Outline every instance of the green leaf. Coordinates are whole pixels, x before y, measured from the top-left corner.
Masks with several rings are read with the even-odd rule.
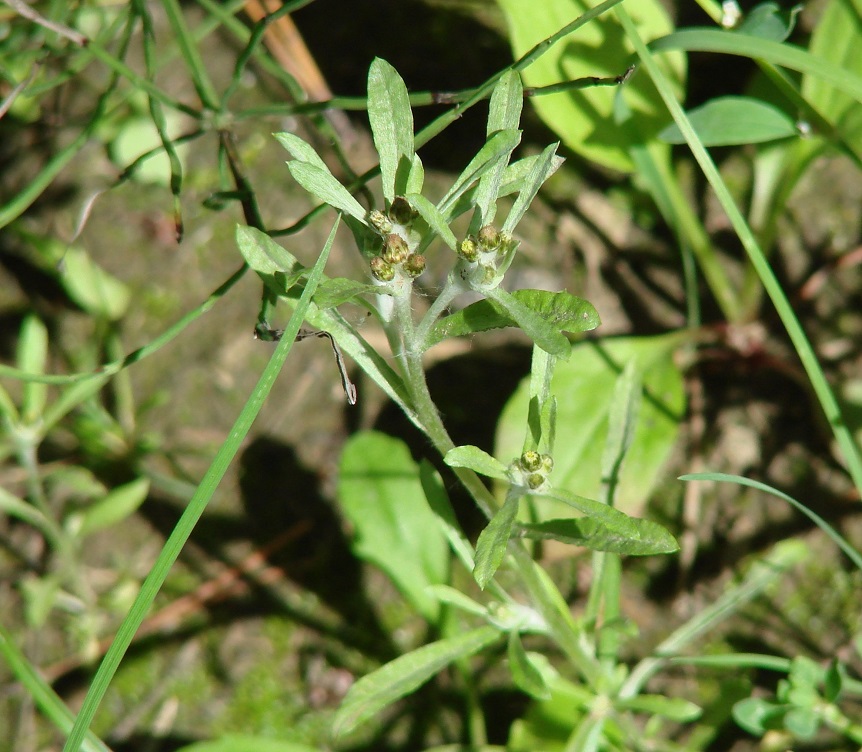
[[[88,313],[95,316],[101,316],[113,321],[119,320],[125,313],[131,299],[131,294],[125,284],[96,264],[88,253],[78,246],[70,246],[65,252],[61,261],[61,271],[59,279],[70,298]]]
[[[820,720],[819,715],[816,709],[807,707],[798,707],[788,710],[784,717],[784,728],[796,737],[800,739],[810,739],[814,737],[820,725]]]
[[[428,586],[427,591],[442,603],[453,606],[472,615],[486,617],[486,608],[458,590],[452,587],[445,585]]]
[[[439,614],[438,602],[425,591],[428,585],[446,583],[449,571],[449,556],[447,543],[437,519],[426,502],[419,476],[419,468],[413,461],[405,444],[399,440],[378,432],[362,432],[353,436],[345,446],[341,458],[338,491],[342,509],[356,531],[352,549],[358,557],[377,566],[389,576],[402,593],[427,620],[434,622]]]
[[[499,131],[518,129],[523,104],[523,87],[518,72],[509,69],[500,79],[495,86],[491,96],[486,134],[490,136]],[[508,153],[505,159],[498,161],[480,177],[474,200],[477,214],[471,224],[471,230],[476,231],[481,227],[493,222],[496,212],[496,203],[499,193],[499,189],[508,159]]]
[[[834,703],[838,701],[844,683],[845,671],[843,665],[834,658],[830,663],[824,678],[824,699],[830,703]]]
[[[858,0],[837,0],[827,4],[813,31],[809,45],[809,52],[820,60],[832,63],[841,71],[858,79],[862,76],[862,61],[859,54],[860,33],[859,20],[862,15],[862,2]],[[806,72],[802,79],[801,88],[802,95],[822,116],[836,125],[846,140],[852,144],[857,153],[862,149],[862,118],[859,105],[862,100],[862,92],[851,95],[813,72]]]
[[[579,155],[612,169],[629,172],[635,168],[627,152],[636,137],[640,143],[650,139],[666,121],[666,109],[647,75],[636,75],[622,87],[598,87],[578,89],[554,95],[533,97],[531,101],[541,118],[561,139],[565,145]],[[589,22],[563,42],[556,44],[523,72],[525,86],[538,87],[588,77],[615,77],[624,73],[633,51],[614,14],[606,14]],[[539,3],[520,0],[497,0],[506,18],[511,44],[517,59],[572,19],[590,10],[596,3],[592,0],[544,0]],[[634,20],[642,37],[649,40],[671,32],[674,27],[660,0],[626,0],[625,7]],[[685,66],[684,56],[677,54],[662,57],[658,62],[675,85],[677,94],[682,96]],[[619,128],[614,118],[614,98],[622,95],[636,115],[639,126],[637,132]]]
[[[719,146],[752,144],[799,136],[795,121],[777,108],[754,98],[729,96],[716,98],[687,113],[693,127],[705,146]],[[659,138],[668,143],[681,144],[687,141],[674,122],[659,133]]]
[[[405,195],[415,153],[412,111],[410,107],[408,91],[402,78],[390,64],[379,58],[375,58],[370,67],[368,78],[368,114],[375,145],[379,155],[383,192],[386,199],[391,203],[397,195]]]
[[[593,550],[633,556],[655,555],[675,552],[680,548],[672,535],[664,528],[658,524],[648,520],[630,518],[635,524],[635,538],[628,529],[621,533],[618,528],[604,524],[595,518],[580,518],[554,519],[539,523],[523,524],[519,526],[528,538],[542,540],[553,539],[569,545],[585,547]]]
[[[46,326],[37,316],[30,314],[25,317],[21,326],[16,357],[17,366],[21,371],[31,374],[44,374],[48,351],[48,332]],[[27,381],[23,383],[21,402],[21,421],[26,424],[33,424],[42,416],[47,397],[47,384]]]
[[[644,396],[637,428],[622,471],[614,506],[630,514],[640,514],[659,477],[661,469],[677,438],[680,422],[685,412],[685,397],[682,375],[674,361],[674,349],[685,341],[686,334],[675,333],[658,337],[616,338],[578,344],[573,347],[570,361],[556,363],[550,391],[557,397],[557,426],[554,456],[555,465],[551,480],[555,488],[574,489],[583,497],[600,497],[602,488],[601,463],[608,427],[609,414],[617,378],[629,361],[634,360],[643,377]],[[502,459],[519,456],[523,442],[524,422],[529,406],[529,381],[524,379],[505,408],[498,425],[495,455]],[[570,512],[559,504],[543,499],[535,499],[542,519],[571,516]]]
[[[794,6],[786,10],[782,10],[778,4],[773,2],[764,2],[751,9],[734,31],[765,39],[782,42],[788,38],[793,30],[797,16],[801,10],[801,5]]]
[[[356,302],[364,305],[361,295],[379,294],[385,293],[385,288],[379,285],[367,284],[352,279],[339,277],[325,280],[319,285],[314,297],[314,302],[320,310],[332,308],[347,302]]]
[[[407,180],[405,190],[405,195],[417,194],[421,194],[424,184],[424,178],[425,176],[423,164],[418,154],[414,154],[409,174]]]
[[[536,313],[558,330],[576,333],[594,329],[601,323],[593,304],[564,292],[551,292],[540,290],[517,290],[511,294],[516,300]],[[499,328],[517,326],[515,319],[493,300],[482,300],[436,322],[430,331],[426,347],[430,347],[448,338]]]
[[[68,519],[66,527],[71,530],[76,537],[83,538],[96,531],[114,526],[134,513],[147,497],[150,484],[148,478],[141,478],[118,487],[109,492],[104,498],[80,512],[73,513]]]
[[[603,482],[608,492],[602,497],[606,503],[613,504],[620,472],[626,455],[631,445],[637,423],[642,394],[640,375],[637,370],[634,360],[630,360],[623,372],[617,379],[609,412],[608,430],[601,462]]]
[[[564,359],[568,357],[572,346],[555,323],[550,321],[527,304],[523,303],[518,297],[499,288],[486,291],[486,295],[497,307],[502,309],[535,344],[550,354]]]
[[[444,457],[444,462],[451,467],[462,467],[471,469],[478,474],[502,480],[508,480],[507,468],[498,460],[477,447],[469,445],[452,448]]]
[[[329,169],[323,160],[317,153],[313,147],[298,136],[289,132],[281,132],[273,134],[279,142],[289,153],[292,159],[315,166],[329,173]]]
[[[228,734],[217,739],[197,742],[179,748],[176,752],[321,752],[319,748],[293,742],[253,735]]]
[[[284,295],[308,270],[299,263],[296,258],[265,233],[253,227],[237,225],[236,232],[236,242],[242,255],[249,267],[259,275],[269,290],[278,295]]]
[[[438,208],[448,222],[454,216],[451,211],[457,200],[465,192],[490,169],[494,167],[501,161],[505,161],[520,141],[521,137],[520,131],[514,130],[504,130],[492,134],[480,150],[471,160],[438,204]]]
[[[407,199],[429,226],[446,244],[452,250],[456,249],[457,241],[445,218],[435,205],[422,195],[412,193],[407,195]]]
[[[543,700],[551,698],[551,692],[541,672],[535,665],[524,649],[517,631],[513,630],[509,634],[507,652],[509,666],[515,686],[535,699]]]
[[[483,590],[490,581],[504,558],[516,515],[518,511],[519,501],[519,496],[510,496],[481,533],[477,541],[476,550],[476,564],[473,571],[474,578],[479,586]]]
[[[365,210],[362,206],[350,193],[328,170],[306,162],[294,161],[288,163],[288,168],[294,178],[304,189],[332,207],[352,217],[362,224],[367,224]]]
[[[452,549],[469,572],[474,568],[474,551],[459,525],[441,477],[434,467],[424,458],[420,464],[420,481],[430,508],[434,513]]]
[[[702,713],[701,708],[695,704],[682,698],[675,698],[658,695],[639,695],[631,698],[614,700],[614,708],[618,710],[626,710],[665,718],[678,723],[690,723],[700,717]]]
[[[530,172],[524,179],[524,183],[502,228],[502,232],[511,234],[524,215],[543,184],[556,169],[555,162],[555,153],[559,143],[555,143],[546,147],[534,163]]]
[[[347,733],[372,717],[388,705],[411,693],[448,665],[455,661],[475,654],[498,639],[499,633],[494,627],[487,626],[429,644],[398,658],[356,682],[350,689],[336,715],[333,724],[336,737]]]
[[[762,737],[767,731],[781,728],[781,721],[786,711],[786,707],[760,698],[746,698],[734,704],[732,713],[734,720],[739,726],[752,735]]]

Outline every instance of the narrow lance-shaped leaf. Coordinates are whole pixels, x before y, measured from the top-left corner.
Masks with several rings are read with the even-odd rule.
[[[517,687],[532,697],[539,700],[548,699],[551,695],[550,690],[538,668],[534,665],[524,649],[517,631],[513,630],[509,634],[507,653],[510,671],[514,682]]]
[[[459,467],[468,468],[481,475],[502,480],[508,480],[507,468],[499,461],[476,446],[464,445],[452,449],[444,456],[444,462],[451,467]]]
[[[288,132],[273,133],[273,135],[288,152],[292,159],[312,165],[329,172],[329,168],[311,145],[295,134]]]
[[[443,198],[438,204],[438,208],[447,220],[451,220],[452,216],[451,210],[460,196],[472,186],[485,172],[493,167],[501,160],[506,160],[521,139],[521,133],[516,130],[503,130],[495,133],[490,136],[484,145],[468,164],[461,174]]]
[[[368,114],[374,140],[380,159],[383,193],[390,204],[396,196],[405,194],[415,151],[414,145],[413,118],[406,86],[397,71],[386,61],[376,58],[370,66],[368,80]]]
[[[615,386],[613,399],[609,411],[608,429],[602,459],[602,478],[606,497],[604,501],[609,504],[613,504],[623,462],[634,438],[641,398],[641,379],[634,359],[630,359],[626,365]]]
[[[476,549],[476,564],[473,572],[474,578],[481,589],[485,588],[492,578],[504,558],[514,522],[518,509],[519,499],[518,495],[512,495],[506,501],[502,507],[494,516],[478,538]]]
[[[343,185],[328,171],[313,164],[305,162],[294,161],[287,164],[288,168],[296,181],[305,189],[330,206],[351,216],[363,224],[367,224],[365,210]]]
[[[427,460],[422,460],[420,467],[420,481],[430,508],[434,513],[442,530],[451,548],[467,570],[471,572],[475,564],[475,560],[473,548],[461,529],[439,473]]]
[[[503,232],[511,234],[524,215],[543,184],[555,170],[554,161],[555,153],[558,142],[545,148],[524,181],[524,185],[519,194],[502,228]]]
[[[489,114],[487,126],[487,136],[501,130],[518,128],[523,107],[523,87],[519,74],[513,70],[509,70],[501,76],[492,93],[489,106]]]
[[[429,226],[446,244],[452,250],[456,249],[457,241],[455,236],[443,215],[433,203],[423,196],[419,194],[408,194],[407,199]]]
[[[372,717],[388,705],[411,693],[452,662],[475,654],[498,639],[499,633],[494,627],[486,626],[475,630],[429,644],[396,659],[356,682],[348,692],[335,717],[334,724],[335,735],[340,736],[347,733]]]

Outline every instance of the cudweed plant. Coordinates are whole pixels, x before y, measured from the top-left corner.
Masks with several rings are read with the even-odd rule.
[[[377,59],[369,72],[368,109],[382,177],[384,208],[367,211],[333,175],[309,145],[290,132],[275,135],[291,156],[287,167],[302,187],[343,214],[368,265],[369,281],[322,278],[305,313],[307,322],[328,332],[378,386],[394,399],[450,465],[488,520],[474,548],[459,529],[441,481],[429,464],[416,467],[400,443],[378,434],[360,435],[349,443],[342,461],[340,497],[357,531],[357,553],[386,571],[411,603],[438,629],[443,638],[406,654],[358,681],[349,692],[335,722],[336,735],[346,734],[450,665],[462,667],[468,657],[505,639],[513,683],[533,697],[550,700],[561,692],[576,692],[569,749],[639,746],[639,727],[630,715],[634,710],[679,721],[694,718],[699,710],[688,701],[638,696],[642,686],[625,683],[630,672],[615,659],[624,634],[619,606],[620,556],[669,553],[678,549],[674,538],[657,523],[628,516],[614,508],[614,490],[636,420],[640,394],[639,376],[632,366],[619,379],[603,461],[606,494],[598,501],[553,486],[555,403],[549,387],[555,362],[568,356],[571,345],[564,332],[577,333],[597,327],[600,319],[591,304],[563,292],[506,291],[502,284],[519,246],[513,232],[540,188],[561,163],[554,144],[538,155],[512,162],[524,92],[516,72],[503,74],[491,96],[486,142],[442,198],[435,202],[423,195],[423,167],[414,148],[412,115],[405,84],[390,64]],[[473,446],[454,446],[429,393],[421,360],[423,353],[444,338],[507,326],[517,326],[534,341],[531,395],[523,452],[506,465]],[[554,584],[531,556],[524,539],[552,539],[596,550],[595,576],[587,614],[576,621]],[[288,251],[254,228],[240,227],[236,238],[247,263],[262,277],[269,294],[294,305],[305,288],[306,271]],[[446,247],[450,265],[445,284],[421,316],[416,316],[414,280],[424,272],[437,239]],[[371,347],[336,308],[349,301],[369,307],[382,325],[395,358],[395,367]],[[447,544],[490,598],[481,603],[450,586]],[[557,643],[571,665],[560,672],[545,659],[524,649],[520,636],[537,633]],[[525,499],[552,498],[573,510],[569,517],[523,521]],[[508,593],[496,576],[500,566],[512,570],[520,580],[527,600]],[[476,749],[487,743],[475,696],[468,726]],[[469,290],[483,298],[460,311],[448,312],[454,297]],[[466,235],[458,238],[451,227],[454,218],[472,211]],[[516,196],[508,215],[498,225],[497,200],[509,194]],[[478,476],[490,477],[506,489],[501,503]],[[467,630],[455,611],[485,624]],[[269,331],[268,306],[263,306],[258,331]],[[476,690],[464,679],[468,696]]]

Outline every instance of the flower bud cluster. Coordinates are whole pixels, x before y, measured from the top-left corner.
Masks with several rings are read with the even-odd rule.
[[[491,225],[486,225],[475,235],[470,235],[458,245],[458,254],[460,258],[459,273],[462,279],[472,286],[485,287],[496,286],[502,277],[508,259],[514,249],[514,242],[511,236],[498,230]]]
[[[415,247],[416,243],[411,241],[411,232],[412,222],[418,215],[406,199],[400,196],[395,198],[386,213],[376,210],[369,212],[368,219],[370,225],[384,240],[379,254],[371,259],[370,266],[372,275],[380,282],[390,282],[399,277],[416,278],[424,271],[426,264],[425,257],[412,251],[411,246]]]
[[[525,487],[532,491],[540,491],[545,489],[549,486],[548,477],[553,469],[554,463],[552,457],[547,454],[542,454],[533,450],[527,450],[509,466],[509,475],[513,484]]]

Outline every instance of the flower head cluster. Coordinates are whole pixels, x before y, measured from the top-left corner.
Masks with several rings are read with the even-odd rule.
[[[554,463],[552,457],[547,454],[542,454],[533,450],[528,450],[510,464],[508,471],[511,482],[515,485],[527,488],[532,491],[540,491],[546,489],[549,484],[548,478],[553,468]]]
[[[476,288],[496,287],[509,265],[516,243],[510,235],[499,231],[491,225],[486,225],[475,235],[470,235],[459,244],[458,253],[460,261],[457,274],[470,286]]]
[[[412,224],[417,214],[404,197],[396,197],[386,213],[376,210],[369,212],[368,221],[371,226],[384,240],[379,254],[371,259],[370,266],[372,274],[378,281],[387,282],[418,277],[425,269],[426,261],[424,256],[414,252],[418,239],[412,229]]]

